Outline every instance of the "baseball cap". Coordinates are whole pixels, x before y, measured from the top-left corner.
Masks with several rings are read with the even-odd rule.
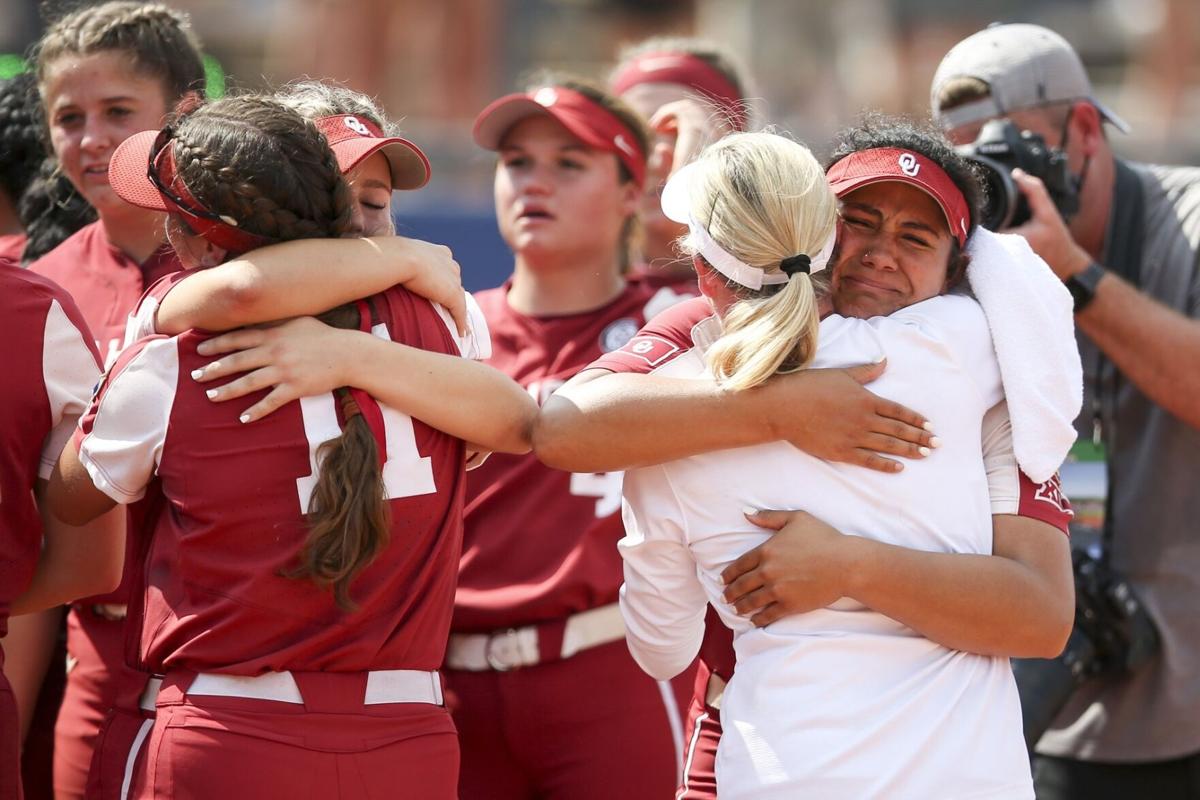
[[[552,117],[587,146],[615,154],[639,186],[643,184],[645,173],[645,156],[638,139],[620,118],[601,105],[580,92],[561,86],[546,86],[533,91],[507,95],[489,104],[476,118],[473,134],[476,143],[487,150],[498,150],[505,134],[517,123],[531,116],[544,115]]]
[[[122,200],[138,207],[181,215],[195,233],[235,255],[275,242],[274,238],[252,233],[241,228],[237,219],[211,211],[196,199],[177,172],[173,152],[173,130],[168,129],[139,132],[123,141],[114,152],[108,167],[110,186]]]
[[[347,173],[373,153],[382,151],[390,166],[393,190],[419,189],[427,183],[431,175],[429,160],[417,145],[403,138],[385,136],[381,128],[369,119],[361,116],[347,114],[318,118],[315,124],[325,136],[342,172]]]
[[[920,153],[905,149],[888,147],[867,149],[853,153],[839,160],[828,169],[826,176],[830,187],[839,198],[863,186],[883,182],[899,182],[916,187],[932,197],[945,215],[949,229],[961,247],[965,246],[970,227],[969,207],[961,191],[946,172],[935,162]]]
[[[1126,122],[1096,99],[1089,79],[1079,56],[1068,42],[1056,32],[1037,25],[1017,23],[993,25],[961,41],[948,52],[937,68],[931,87],[931,109],[938,124],[947,129],[1004,115],[1021,109],[1084,99],[1096,107],[1102,117],[1124,133],[1131,129]],[[944,111],[938,107],[937,98],[943,86],[950,80],[964,77],[977,79],[989,84],[990,96]]]

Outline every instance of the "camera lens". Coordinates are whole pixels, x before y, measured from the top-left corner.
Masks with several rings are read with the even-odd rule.
[[[974,154],[966,154],[967,158],[975,164],[983,183],[984,197],[980,223],[984,228],[993,231],[999,231],[1021,222],[1015,218],[1020,204],[1023,198],[1011,177],[1009,168],[1003,164],[988,157]]]

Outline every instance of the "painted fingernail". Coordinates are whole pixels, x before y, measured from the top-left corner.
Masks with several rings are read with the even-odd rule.
[[[927,420],[922,426],[925,431],[932,432],[934,429],[932,423]]]
[[[199,368],[194,370],[190,373],[191,377],[195,380],[200,380],[204,373],[204,368]]]
[[[929,447],[922,446],[917,449],[921,456],[926,457],[930,455],[931,451]]]
[[[239,421],[244,424],[251,421],[250,414],[246,413],[239,416]]]
[[[748,515],[754,515],[758,513],[758,509],[752,508],[754,507],[744,506],[742,509],[743,514]]]
[[[936,436],[932,436],[929,442],[929,446],[933,448],[937,448],[941,446],[943,440]]]
[[[215,389],[210,389],[205,392],[207,397],[211,400],[216,398],[219,392]]]

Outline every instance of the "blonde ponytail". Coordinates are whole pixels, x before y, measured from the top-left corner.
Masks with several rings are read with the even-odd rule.
[[[758,386],[774,375],[795,372],[807,366],[815,356],[819,324],[818,305],[812,281],[807,273],[795,273],[776,293],[763,297],[752,297],[734,304],[723,319],[723,334],[707,353],[708,364],[720,384],[733,392]]]
[[[722,249],[744,264],[763,270],[765,276],[780,276],[783,262],[803,254],[815,260],[833,233],[836,215],[836,199],[827,184],[823,170],[807,148],[791,139],[768,132],[729,135],[705,150],[697,160],[689,186],[690,215]],[[786,283],[768,283],[757,290],[731,283],[738,299],[722,317],[723,335],[707,350],[708,365],[721,385],[735,391],[755,387],[776,374],[798,371],[811,363],[816,351],[819,322],[818,304],[812,278],[804,271],[789,271]],[[685,239],[684,249],[697,252]]]

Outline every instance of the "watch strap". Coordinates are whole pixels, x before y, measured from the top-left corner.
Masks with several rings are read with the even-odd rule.
[[[1074,312],[1078,313],[1085,309],[1094,299],[1098,283],[1106,275],[1106,270],[1096,262],[1092,261],[1083,270],[1067,279],[1065,284],[1073,299]]]

